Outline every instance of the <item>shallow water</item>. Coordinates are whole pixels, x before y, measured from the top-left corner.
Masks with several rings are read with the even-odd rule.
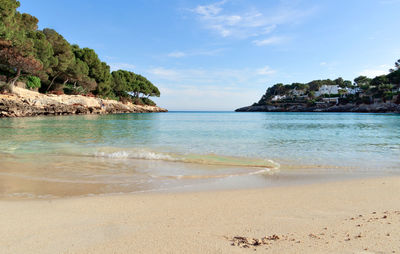
[[[223,112],[168,112],[170,113],[48,117],[0,119],[0,198],[18,197],[27,198],[69,196],[95,194],[124,193],[147,191],[258,187],[341,178],[396,174],[400,174],[400,115],[392,114],[320,113],[245,113]]]

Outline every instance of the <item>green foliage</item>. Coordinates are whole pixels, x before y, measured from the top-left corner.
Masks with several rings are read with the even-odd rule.
[[[40,88],[41,86],[41,81],[39,77],[33,76],[28,76],[26,80],[26,84],[27,88],[31,89]]]
[[[66,71],[69,66],[74,60],[74,56],[72,52],[70,44],[64,39],[64,37],[52,29],[47,28],[42,31],[53,48],[54,56],[53,54],[54,60],[53,65],[48,71],[48,75],[53,78],[53,81],[61,74]]]
[[[66,93],[86,93],[91,92],[100,97],[113,99],[134,97],[151,104],[155,103],[146,98],[150,96],[160,97],[160,90],[144,77],[135,73],[121,70],[111,73],[108,65],[101,61],[95,50],[88,48],[81,48],[77,45],[72,45],[60,34],[52,29],[47,28],[38,31],[38,19],[30,14],[17,12],[20,2],[15,0],[0,0],[0,72],[9,78],[11,86],[21,76],[32,75],[27,78],[31,88],[38,87],[38,77],[40,82],[42,92],[57,89],[64,89]],[[32,79],[33,75],[37,76]]]
[[[144,98],[146,97],[142,98],[141,99],[142,101],[145,105],[154,106],[157,104],[155,102],[148,98]]]
[[[85,94],[88,92],[84,88],[80,86],[76,86],[72,84],[65,84],[63,88],[64,93],[66,94],[73,95]]]
[[[120,70],[111,72],[113,84],[113,89],[115,94],[120,97],[126,97],[130,96],[134,98],[154,96],[160,97],[160,93],[157,87],[156,87],[148,80],[144,77],[135,73],[123,70]]]
[[[263,105],[271,103],[300,102],[305,99],[304,96],[307,96],[309,100],[308,104],[314,100],[320,100],[321,98],[340,97],[339,103],[343,104],[348,103],[371,103],[371,98],[381,99],[384,101],[394,99],[397,92],[400,88],[400,59],[395,64],[395,68],[390,70],[390,74],[378,76],[372,79],[365,76],[360,76],[354,79],[354,84],[349,80],[345,80],[340,77],[334,80],[327,79],[323,80],[316,80],[306,83],[299,83],[285,84],[279,83],[269,87],[258,103],[253,104],[255,105]],[[323,94],[316,98],[315,94],[323,85],[330,86],[336,85],[341,89],[337,90],[339,94]],[[285,98],[278,101],[271,101],[276,96],[285,96]],[[355,88],[356,92],[354,95],[354,91]],[[301,91],[300,96],[299,98],[299,92]]]
[[[356,78],[355,77],[354,82],[355,84],[360,87],[363,86],[369,86],[371,81],[371,79],[365,76],[360,76]]]

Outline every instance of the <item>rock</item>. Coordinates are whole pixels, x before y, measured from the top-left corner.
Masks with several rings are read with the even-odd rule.
[[[103,114],[126,113],[139,113],[162,112],[167,112],[167,110],[154,106],[146,106],[134,105],[130,103],[126,104],[111,100],[105,100],[98,98],[88,97],[76,95],[46,95],[16,87],[15,90],[15,94],[11,95],[0,94],[0,117],[20,117],[44,115],[60,115],[83,114]]]
[[[285,103],[270,105],[260,105],[244,107],[234,110],[237,112],[349,112],[372,113],[385,113],[389,112],[394,113],[400,113],[400,105],[390,102],[386,103],[366,104],[355,105],[357,104],[351,104],[351,103],[343,105],[319,104],[311,107],[304,103],[291,103],[283,104]]]

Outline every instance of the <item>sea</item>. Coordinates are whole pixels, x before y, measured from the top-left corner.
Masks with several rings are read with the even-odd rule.
[[[162,113],[39,117],[23,118],[0,118],[0,199],[45,199],[100,195],[115,195],[133,193],[176,192],[259,188],[303,184],[309,184],[348,179],[400,175],[400,114],[326,113],[272,113],[206,112],[176,112]]]

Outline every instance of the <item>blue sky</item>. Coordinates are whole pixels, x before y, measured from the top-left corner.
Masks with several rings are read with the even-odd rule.
[[[276,83],[306,82],[315,79],[343,77],[350,80],[359,75],[373,76],[384,74],[400,56],[400,39],[399,26],[400,0],[228,0],[216,1],[160,0],[20,0],[21,4],[19,11],[29,13],[39,18],[39,28],[51,27],[58,31],[70,42],[95,49],[101,59],[110,65],[112,69],[127,69],[143,75],[160,88],[162,96],[155,101],[170,110],[230,110],[251,104],[259,99],[268,87]]]

